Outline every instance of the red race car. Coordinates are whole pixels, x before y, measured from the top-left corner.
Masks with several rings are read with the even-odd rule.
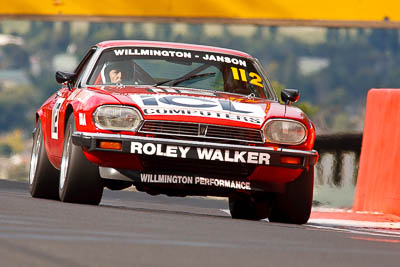
[[[312,204],[314,169],[319,154],[313,149],[315,137],[314,125],[301,110],[289,104],[298,100],[299,91],[291,89],[283,90],[281,96],[284,104],[280,103],[263,69],[256,59],[243,52],[214,47],[176,43],[141,41],[105,41],[92,47],[73,73],[56,72],[56,80],[63,86],[43,104],[37,112],[29,174],[30,192],[33,197],[57,199],[61,201],[96,205],[100,203],[104,187],[114,190],[120,190],[134,185],[136,189],[153,195],[164,194],[169,196],[208,195],[229,197],[229,206],[232,217],[257,220],[269,217],[269,221],[302,224],[308,221]]]

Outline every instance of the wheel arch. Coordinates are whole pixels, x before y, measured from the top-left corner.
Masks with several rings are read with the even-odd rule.
[[[74,110],[72,104],[68,104],[68,105],[65,112],[64,121],[64,130],[63,134],[65,137],[66,126],[67,128],[68,119],[71,114],[74,114]]]
[[[41,125],[43,136],[43,141],[45,145],[46,153],[48,153],[47,138],[46,132],[47,130],[47,126],[45,122],[44,115],[45,117],[43,110],[41,109],[35,113],[35,127],[33,131],[33,135],[37,130],[37,124],[39,121],[40,119]]]
[[[37,130],[37,123],[40,117],[39,113],[37,111],[35,114],[35,127],[32,132],[32,135],[34,135],[34,134]]]

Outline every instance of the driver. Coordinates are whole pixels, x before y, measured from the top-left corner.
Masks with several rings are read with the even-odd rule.
[[[106,79],[106,83],[109,84],[128,83],[126,84],[132,83],[133,77],[133,71],[130,62],[124,61],[120,61],[116,62],[113,62],[107,65],[104,71]]]

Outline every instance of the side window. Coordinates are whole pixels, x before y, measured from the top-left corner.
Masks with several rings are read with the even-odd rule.
[[[75,70],[74,73],[77,73],[76,78],[74,82],[74,86],[79,86],[78,82],[80,82],[81,75],[84,71],[86,69],[87,65],[94,53],[95,53],[96,49],[94,46],[93,48],[91,48],[80,63]]]

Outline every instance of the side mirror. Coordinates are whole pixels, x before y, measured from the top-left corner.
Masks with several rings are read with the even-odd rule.
[[[55,75],[56,81],[61,84],[66,82],[70,83],[75,77],[76,74],[75,73],[71,73],[67,72],[57,71]]]
[[[281,96],[282,102],[283,100],[285,104],[288,104],[297,102],[300,96],[300,94],[298,90],[296,89],[285,89],[281,91]]]

